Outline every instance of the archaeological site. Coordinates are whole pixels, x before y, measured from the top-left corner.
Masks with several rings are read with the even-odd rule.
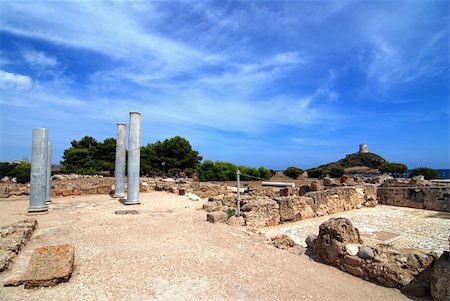
[[[0,300],[410,300],[450,301],[450,265],[449,261],[450,227],[450,182],[446,180],[425,180],[422,175],[410,179],[394,178],[386,174],[375,176],[351,176],[291,179],[278,173],[268,181],[240,181],[241,174],[238,169],[236,181],[201,181],[196,177],[145,177],[140,175],[140,113],[130,112],[128,147],[126,151],[126,123],[118,123],[114,177],[71,174],[51,174],[51,144],[48,139],[48,129],[34,128],[30,184],[20,184],[5,177],[0,184],[0,247]],[[367,145],[360,145],[360,153],[368,153]]]

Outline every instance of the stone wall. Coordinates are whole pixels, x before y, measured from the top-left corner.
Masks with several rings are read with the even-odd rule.
[[[334,213],[368,206],[372,207],[376,205],[376,187],[373,185],[360,185],[362,186],[332,188],[332,189],[307,193],[303,196],[293,195],[290,193],[296,190],[279,189],[276,197],[273,196],[274,190],[267,190],[267,195],[264,196],[262,190],[255,190],[241,196],[241,209],[246,225],[256,227],[272,226],[287,222],[292,222],[305,219],[327,215]],[[231,210],[236,210],[236,193],[227,193],[213,197],[210,197],[208,202],[204,204],[203,208],[208,212],[221,211],[227,213]]]
[[[448,212],[450,212],[450,186],[405,186],[399,187],[385,186],[381,186],[377,188],[378,201],[379,203],[389,205],[415,208],[420,209],[424,209]]]

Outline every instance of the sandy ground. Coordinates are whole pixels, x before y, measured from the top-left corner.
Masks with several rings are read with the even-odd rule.
[[[0,281],[25,269],[33,249],[40,246],[67,243],[75,245],[75,271],[69,282],[49,288],[27,290],[22,287],[0,287],[0,300],[359,300],[409,300],[397,290],[378,286],[342,272],[335,268],[312,261],[308,256],[294,254],[276,248],[266,243],[263,235],[255,233],[243,227],[233,227],[223,224],[212,224],[205,221],[206,214],[201,208],[202,203],[189,201],[186,197],[159,192],[141,194],[142,205],[125,206],[118,201],[102,195],[59,198],[53,200],[48,214],[35,216],[39,224],[30,241],[7,271],[0,274]],[[0,201],[0,226],[26,218],[27,200]],[[114,210],[138,210],[137,215],[116,215]]]

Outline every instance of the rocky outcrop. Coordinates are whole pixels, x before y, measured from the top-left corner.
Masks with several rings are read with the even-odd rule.
[[[434,258],[431,254],[427,254],[417,250],[398,250],[394,249],[388,245],[381,244],[372,246],[364,245],[360,237],[358,229],[354,227],[348,219],[342,218],[333,218],[320,225],[319,229],[319,233],[318,237],[310,236],[306,240],[310,254],[318,260],[334,266],[355,276],[381,285],[400,289],[406,294],[420,297],[429,294],[431,274]]]
[[[8,267],[11,262],[17,255],[21,249],[26,243],[29,240],[37,225],[37,221],[33,219],[27,219],[16,223],[1,227],[0,230],[0,272],[8,268]]]

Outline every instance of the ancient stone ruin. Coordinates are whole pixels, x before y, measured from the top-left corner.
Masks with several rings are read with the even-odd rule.
[[[353,226],[349,219],[342,218],[333,218],[320,225],[318,235],[307,237],[308,251],[317,260],[336,267],[357,277],[388,287],[398,288],[407,295],[422,297],[430,293],[431,288],[434,295],[440,295],[434,300],[450,300],[440,298],[444,295],[448,296],[448,282],[442,279],[448,275],[448,265],[446,275],[442,266],[435,269],[443,269],[433,274],[434,279],[432,282],[433,264],[435,260],[435,254],[428,254],[418,250],[397,250],[386,244],[365,245],[360,236],[358,229]],[[448,262],[448,252],[445,252],[439,260]],[[440,288],[440,293],[436,293],[436,285]]]

